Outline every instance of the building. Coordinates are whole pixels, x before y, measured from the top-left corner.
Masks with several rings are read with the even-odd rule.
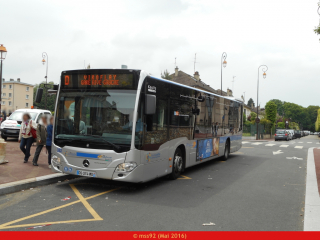
[[[195,72],[193,76],[190,75],[178,69],[178,67],[175,68],[175,73],[170,75],[170,80],[175,82],[189,86],[220,95],[221,95],[221,93],[220,89],[216,90],[211,87],[200,79],[200,75],[198,71]],[[227,93],[223,91],[223,96],[233,96],[232,90],[231,89],[227,89]]]
[[[30,108],[33,104],[33,91],[34,85],[26,83],[21,82],[19,77],[15,82],[14,79],[10,79],[10,81],[6,81],[3,78],[2,85],[1,111],[3,112],[4,110],[7,114],[16,110],[17,109],[26,108]]]

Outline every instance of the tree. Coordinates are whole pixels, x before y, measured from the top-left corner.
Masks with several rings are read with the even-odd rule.
[[[88,63],[87,69],[91,69],[90,63],[89,65]]]
[[[251,112],[250,115],[250,120],[252,123],[256,123],[255,122],[257,115],[255,112]]]
[[[246,114],[243,114],[243,126],[247,120]]]
[[[161,78],[169,80],[171,80],[171,77],[169,72],[167,71],[169,70],[164,70],[163,74],[161,71]]]
[[[255,104],[252,98],[251,97],[248,101],[247,105],[251,107],[255,107]]]
[[[269,103],[268,101],[265,107],[266,117],[267,121],[268,120],[273,124],[275,123],[277,114],[277,106],[273,101],[269,101]]]
[[[283,107],[285,102],[282,101],[278,99],[271,99],[273,100],[269,100],[275,103],[277,107],[277,111],[278,115],[284,116],[284,107]]]
[[[41,88],[43,88],[45,83],[47,82],[44,81],[39,84],[36,84],[34,88],[34,101],[33,106],[40,109],[45,109],[45,96],[46,92],[45,89],[44,89],[42,98],[40,103],[36,103],[35,100],[35,98],[37,90],[41,84]],[[52,112],[54,111],[56,99],[56,95],[55,94],[49,95],[48,93],[47,100],[47,109]],[[54,82],[50,82],[47,84],[51,84],[52,85],[51,90],[53,87]]]

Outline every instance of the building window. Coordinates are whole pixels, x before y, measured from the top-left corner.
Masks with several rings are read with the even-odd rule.
[[[29,107],[29,103],[26,103],[26,107]]]
[[[2,101],[1,105],[5,105],[5,101]]]
[[[2,93],[2,97],[6,97],[6,93]]]
[[[10,89],[12,89],[12,85],[10,83],[9,88]]]
[[[29,99],[29,95],[26,95],[26,99]]]
[[[12,93],[9,93],[9,98],[13,97],[12,96]]]
[[[29,87],[26,87],[26,91],[29,91]]]
[[[10,107],[11,105],[12,107],[12,102],[11,101],[8,102]]]
[[[6,85],[3,84],[3,88],[6,88]]]

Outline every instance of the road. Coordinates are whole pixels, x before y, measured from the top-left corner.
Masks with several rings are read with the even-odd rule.
[[[243,141],[243,147],[239,152],[232,154],[228,160],[224,162],[218,159],[187,169],[181,178],[174,181],[163,178],[142,184],[127,184],[97,179],[81,178],[6,195],[0,197],[0,230],[24,230],[33,231],[37,230],[54,231],[71,230],[86,231],[116,230],[128,231],[143,230],[150,231],[154,230],[211,231],[270,231],[282,230],[286,231],[303,230],[306,167],[307,151],[309,147],[320,147],[318,136],[309,136],[301,139],[284,142],[255,142]],[[211,222],[216,225],[204,226],[202,224]],[[29,229],[35,226],[42,226],[37,228]]]

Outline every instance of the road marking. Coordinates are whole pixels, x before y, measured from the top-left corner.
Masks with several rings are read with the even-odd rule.
[[[306,142],[309,143],[313,143],[311,142]]]
[[[264,143],[256,142],[258,143],[252,143],[252,145],[260,145]]]
[[[278,147],[282,147],[285,148],[289,146],[290,145],[281,145]]]
[[[72,223],[78,222],[99,221],[103,220],[95,211],[86,200],[88,200],[96,197],[116,190],[120,188],[110,190],[97,194],[91,196],[86,198],[83,197],[73,184],[70,184],[70,185],[72,189],[78,197],[80,199],[63,205],[58,207],[53,208],[34,214],[9,222],[0,225],[0,229],[6,229],[22,227],[36,226],[40,225],[51,224]],[[77,203],[82,202],[86,208],[91,214],[94,218],[92,219],[69,220],[65,221],[48,222],[42,223],[36,223],[17,225],[10,225],[28,219],[48,213]],[[89,209],[88,207],[89,204]]]
[[[295,146],[294,148],[302,149],[304,147],[302,146]]]
[[[273,155],[282,154],[284,152],[280,152],[283,150],[279,150],[275,152],[274,150]]]
[[[191,178],[183,175],[179,175],[183,178],[176,178],[179,179],[193,179]]]
[[[247,141],[241,143],[244,144],[248,143],[250,142],[245,142]]]
[[[277,144],[275,144],[267,144],[264,146],[273,146]]]
[[[286,159],[292,159],[303,160],[303,158],[291,157],[286,157]]]
[[[315,144],[320,144],[319,142]]]

